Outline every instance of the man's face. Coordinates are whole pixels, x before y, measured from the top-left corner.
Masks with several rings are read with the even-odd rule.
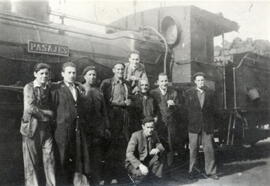
[[[140,83],[140,88],[142,93],[147,93],[149,89],[149,84],[147,80],[141,80]]]
[[[165,75],[160,75],[158,78],[158,83],[159,87],[163,90],[166,90],[168,86],[168,77]]]
[[[124,74],[124,66],[122,64],[118,64],[114,66],[113,71],[113,72],[115,76],[116,77],[120,79],[122,79]]]
[[[96,71],[94,70],[89,70],[84,76],[85,79],[87,83],[91,85],[95,84],[96,80]]]
[[[130,64],[133,68],[137,68],[138,65],[140,61],[140,58],[139,54],[133,53],[132,53],[129,58],[129,62]]]
[[[63,80],[68,83],[74,83],[74,82],[76,78],[76,69],[75,67],[67,66],[62,73]]]
[[[42,69],[41,68],[38,72],[34,72],[34,77],[35,77],[37,82],[42,85],[43,84],[47,83],[49,81],[49,77],[50,73],[48,69],[46,68]]]
[[[143,131],[146,137],[151,136],[152,136],[152,135],[154,131],[154,123],[155,122],[152,121],[148,122],[143,125],[142,124]]]
[[[198,88],[202,88],[204,85],[205,80],[203,76],[196,76],[194,81],[197,87]]]

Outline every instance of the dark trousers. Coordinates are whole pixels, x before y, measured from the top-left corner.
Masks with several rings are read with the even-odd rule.
[[[150,156],[145,159],[145,161],[141,162],[146,166],[147,166],[149,170],[149,174],[147,175],[143,175],[140,170],[139,167],[137,168],[134,167],[130,162],[126,162],[126,168],[129,174],[134,180],[136,182],[140,182],[146,179],[146,177],[152,177],[150,176],[161,178],[163,174],[164,159],[163,157],[159,155],[154,155],[156,156],[150,157]]]
[[[216,169],[215,154],[213,144],[213,134],[207,134],[206,132],[202,131],[202,132],[198,134],[196,133],[189,133],[189,138],[190,158],[189,171],[190,173],[195,170],[194,169],[194,168],[197,163],[197,156],[199,148],[199,138],[201,138],[203,147],[205,162],[205,171],[207,175],[212,175],[216,174]]]
[[[90,145],[89,148],[90,160],[91,174],[91,178],[93,183],[98,185],[100,181],[105,179],[104,176],[104,164],[105,156],[106,152],[105,152],[107,145],[105,139],[99,138],[97,137],[91,140],[88,141]]]
[[[109,181],[113,179],[121,179],[120,174],[118,173],[124,172],[125,153],[127,145],[128,142],[130,137],[129,128],[129,117],[126,108],[115,106],[110,110],[110,112],[111,134],[111,139],[109,145],[108,151],[106,157],[106,165],[105,165],[107,181]]]

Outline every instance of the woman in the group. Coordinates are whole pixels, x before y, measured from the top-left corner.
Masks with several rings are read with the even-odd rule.
[[[105,152],[106,138],[110,137],[109,125],[109,121],[108,117],[105,103],[103,95],[100,91],[96,86],[97,80],[97,74],[96,70],[94,66],[87,66],[83,71],[82,75],[84,80],[83,85],[85,92],[84,104],[83,108],[86,126],[87,126],[88,142],[89,146],[90,158],[93,182],[97,184],[103,184],[104,180],[101,176],[105,174],[102,169]]]
[[[44,63],[38,63],[34,69],[34,75],[35,79],[29,83],[25,85],[24,90],[24,108],[20,131],[22,135],[23,156],[24,164],[25,186],[37,186],[41,184],[39,178],[40,178],[39,171],[39,166],[42,165],[41,161],[43,161],[43,167],[46,179],[46,186],[55,186],[55,164],[53,147],[52,126],[52,122],[53,113],[51,109],[51,102],[50,89],[48,83],[50,76],[50,66]]]

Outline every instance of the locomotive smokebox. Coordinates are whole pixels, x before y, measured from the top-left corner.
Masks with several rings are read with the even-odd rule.
[[[11,3],[11,9],[12,13],[16,14],[16,15],[33,19],[38,20],[44,22],[48,22],[49,20],[49,4],[48,0],[12,0]]]

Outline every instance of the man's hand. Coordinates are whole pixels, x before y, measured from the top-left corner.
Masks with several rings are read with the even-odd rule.
[[[155,148],[151,150],[149,154],[151,155],[155,155],[159,153],[161,151],[157,148]]]
[[[141,164],[140,163],[139,168],[143,175],[147,175],[149,171],[148,168],[149,167],[144,166],[146,165]]]
[[[132,93],[134,94],[138,94],[138,93],[140,90],[141,89],[137,86],[133,88]]]
[[[140,79],[138,77],[134,76],[130,76],[130,80],[134,81],[138,81]]]
[[[175,104],[173,100],[167,100],[168,107],[176,105]]]
[[[42,113],[47,116],[52,117],[53,117],[53,112],[50,110],[42,110]]]
[[[131,105],[131,101],[132,100],[128,99],[124,101],[126,106],[130,106]]]

